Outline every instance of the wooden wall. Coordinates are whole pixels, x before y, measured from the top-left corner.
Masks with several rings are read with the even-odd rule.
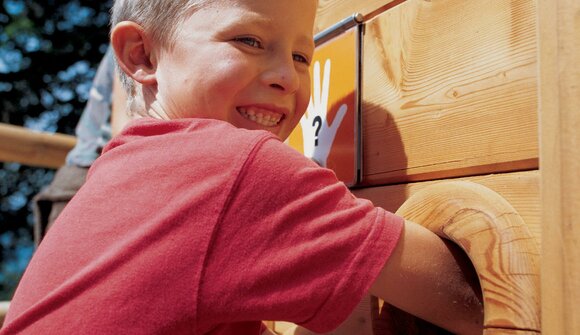
[[[507,198],[523,217],[539,243],[541,238],[538,120],[538,35],[536,2],[527,0],[484,0],[474,1],[452,0],[409,0],[405,1],[363,1],[359,4],[343,1],[320,1],[318,28],[322,28],[345,13],[359,11],[366,15],[362,77],[363,153],[363,188],[355,191],[357,195],[367,198],[393,212],[413,193],[429,184],[457,178],[481,183]]]
[[[363,130],[364,180],[369,184],[395,183],[446,178],[469,175],[533,169],[538,168],[537,93],[537,51],[535,18],[536,6],[530,1],[494,0],[465,1],[455,0],[407,1],[379,15],[367,22],[364,43],[363,76]]]
[[[534,1],[493,0],[473,1],[451,0],[427,1],[409,0],[388,5],[383,12],[374,11],[366,23],[363,50],[362,88],[363,132],[363,188],[354,192],[359,196],[370,199],[376,204],[394,212],[410,197],[430,185],[458,179],[472,181],[488,187],[504,197],[520,214],[537,243],[541,243],[541,220],[538,124],[538,87],[539,83],[538,62],[537,5]]]
[[[355,12],[363,13],[365,20],[362,79],[363,186],[355,190],[356,195],[394,212],[412,195],[429,185],[459,179],[480,183],[504,197],[520,214],[539,245],[543,243],[542,256],[542,332],[546,334],[580,334],[580,319],[573,310],[580,302],[580,93],[580,3],[576,0],[480,0],[476,1],[454,0],[320,0],[316,29],[317,33]]]

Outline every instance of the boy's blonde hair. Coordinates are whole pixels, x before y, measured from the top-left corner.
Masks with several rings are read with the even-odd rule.
[[[213,0],[115,0],[111,12],[111,28],[123,21],[131,21],[140,24],[154,41],[154,42],[163,47],[171,48],[175,40],[175,32],[180,23],[190,15],[204,5],[208,4]],[[135,85],[132,79],[127,76],[124,72],[119,70],[120,79],[130,98],[134,97],[135,93]]]

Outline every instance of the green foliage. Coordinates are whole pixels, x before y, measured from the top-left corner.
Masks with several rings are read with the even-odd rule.
[[[0,122],[23,126],[36,130],[72,134],[87,100],[92,79],[108,44],[108,13],[112,1],[72,0],[0,0]],[[44,186],[50,182],[54,171],[23,166],[13,163],[0,163],[0,244],[2,248],[0,255],[0,300],[9,299],[32,252],[32,217],[30,205],[31,199]]]

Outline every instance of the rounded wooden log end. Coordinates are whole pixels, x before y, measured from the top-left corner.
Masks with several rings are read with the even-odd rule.
[[[540,253],[538,244],[517,212],[505,199],[495,192],[477,183],[463,181],[440,182],[427,187],[409,198],[396,213],[406,219],[423,225],[443,238],[450,240],[463,249],[473,264],[481,285],[484,304],[484,328],[489,329],[510,329],[515,330],[519,329],[535,332],[540,332],[540,297],[539,293]]]

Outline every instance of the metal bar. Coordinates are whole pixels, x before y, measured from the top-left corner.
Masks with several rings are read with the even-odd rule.
[[[351,28],[363,22],[364,18],[361,13],[354,13],[354,14],[346,18],[331,26],[319,33],[315,35],[314,40],[316,46],[317,46],[341,34]]]

